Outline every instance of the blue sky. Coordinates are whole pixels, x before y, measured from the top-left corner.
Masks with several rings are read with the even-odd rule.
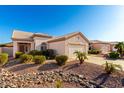
[[[124,41],[124,6],[85,6],[81,5],[83,6],[0,6],[0,43],[4,43],[12,41],[11,40],[11,36],[14,28],[15,29],[31,32],[45,33],[50,35],[57,36],[66,34],[72,32],[79,31],[83,33],[88,39],[97,40],[95,39],[106,41]]]

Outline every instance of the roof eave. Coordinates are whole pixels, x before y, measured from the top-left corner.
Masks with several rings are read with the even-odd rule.
[[[63,38],[55,39],[47,41],[49,43],[54,42],[63,41],[67,39],[65,37],[61,37]]]
[[[21,41],[33,41],[33,39],[25,39],[15,38],[11,38],[14,42],[14,40]]]
[[[33,34],[32,37],[32,38],[37,37],[41,37],[52,38],[52,36],[41,35],[37,34]]]

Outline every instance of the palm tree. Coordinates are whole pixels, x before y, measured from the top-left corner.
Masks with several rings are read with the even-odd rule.
[[[124,51],[124,42],[119,42],[119,43],[115,45],[115,47],[117,50],[117,52],[119,52],[121,57],[123,57]]]
[[[80,64],[82,64],[86,58],[87,59],[88,59],[85,52],[76,51],[73,53],[77,55],[76,56],[80,62]]]
[[[107,62],[103,65],[105,68],[105,70],[107,74],[110,74],[119,70],[123,71],[122,66],[117,64],[109,63],[106,61]]]

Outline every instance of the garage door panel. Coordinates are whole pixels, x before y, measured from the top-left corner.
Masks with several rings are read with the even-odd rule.
[[[85,52],[85,46],[77,45],[70,45],[69,48],[69,57],[75,57],[74,52],[77,51]]]

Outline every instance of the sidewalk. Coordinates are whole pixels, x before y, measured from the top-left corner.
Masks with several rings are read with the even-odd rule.
[[[86,60],[87,62],[92,63],[99,65],[101,65],[105,64],[106,61],[112,63],[121,65],[124,71],[124,60],[122,59],[112,60],[106,59],[103,57],[102,57],[95,55],[90,55],[89,57],[88,55],[88,60]]]

